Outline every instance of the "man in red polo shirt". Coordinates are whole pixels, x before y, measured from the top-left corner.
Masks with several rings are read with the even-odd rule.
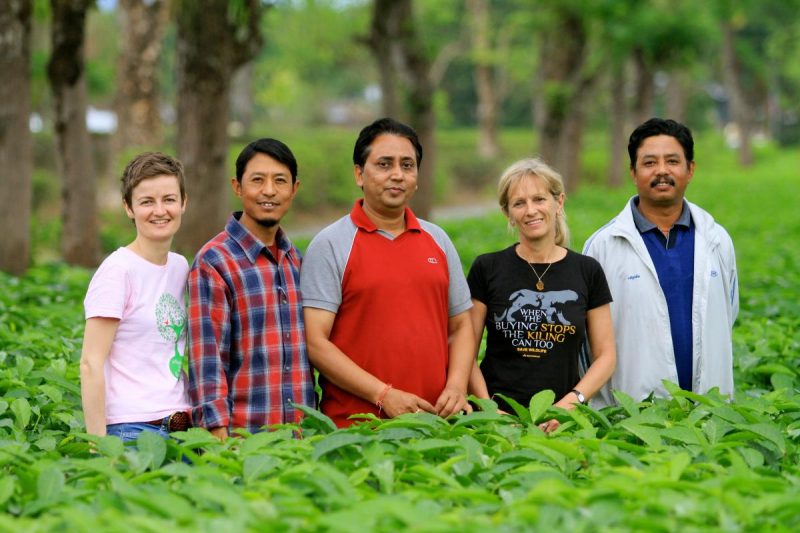
[[[362,129],[353,153],[355,182],[364,192],[349,214],[321,231],[312,241],[303,260],[301,284],[309,358],[319,372],[323,395],[320,409],[340,427],[351,424],[350,415],[369,412],[386,418],[404,413],[425,411],[445,417],[470,407],[465,396],[475,348],[469,317],[470,295],[455,247],[442,229],[416,217],[407,205],[417,188],[417,174],[423,151],[413,128],[385,117]]]

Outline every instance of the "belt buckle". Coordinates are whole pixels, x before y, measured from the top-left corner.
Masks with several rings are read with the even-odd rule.
[[[185,431],[191,426],[189,417],[187,413],[182,411],[178,411],[169,415],[167,424],[169,432],[181,431]]]

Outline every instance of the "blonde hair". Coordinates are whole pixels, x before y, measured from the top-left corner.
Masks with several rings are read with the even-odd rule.
[[[509,217],[509,194],[511,189],[527,177],[538,177],[544,182],[550,193],[557,199],[564,191],[563,179],[560,174],[541,159],[537,157],[519,160],[509,166],[500,177],[498,184],[498,199],[501,209],[505,215]],[[555,237],[555,243],[560,246],[568,246],[570,235],[566,219],[566,214],[562,208],[556,214]],[[509,218],[509,229],[512,229],[511,223]]]

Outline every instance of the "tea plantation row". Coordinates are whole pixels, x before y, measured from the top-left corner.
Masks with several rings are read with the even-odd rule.
[[[552,393],[541,393],[514,416],[497,415],[488,403],[481,412],[444,420],[425,414],[404,416],[390,421],[371,420],[349,430],[337,430],[320,413],[309,411],[301,427],[289,426],[220,443],[199,428],[178,434],[170,441],[143,434],[136,449],[126,449],[115,437],[96,439],[83,433],[78,372],[82,327],[82,300],[91,272],[56,265],[35,267],[24,279],[0,278],[0,531],[255,531],[515,531],[560,529],[574,532],[604,530],[688,531],[800,531],[800,396],[797,288],[800,284],[800,211],[787,200],[796,197],[797,184],[781,170],[793,165],[794,153],[743,177],[707,173],[694,179],[689,194],[718,217],[735,238],[743,306],[734,332],[737,393],[732,403],[713,393],[702,396],[675,390],[672,398],[638,402],[620,395],[620,405],[597,412],[583,407],[571,413],[551,410]],[[588,190],[566,203],[578,248],[588,232],[620,209],[629,193]],[[499,216],[446,224],[467,266],[475,254],[511,243]],[[551,437],[542,433],[535,423],[552,415],[563,423]],[[90,442],[96,442],[97,454],[90,453]]]

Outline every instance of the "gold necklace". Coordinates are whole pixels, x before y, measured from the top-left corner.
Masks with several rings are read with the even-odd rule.
[[[537,278],[537,282],[535,286],[538,291],[544,291],[544,284],[542,279],[546,274],[551,266],[552,266],[553,262],[548,263],[547,267],[541,276],[538,273],[533,266],[533,264],[529,262],[525,258],[525,261],[531,269]]]

